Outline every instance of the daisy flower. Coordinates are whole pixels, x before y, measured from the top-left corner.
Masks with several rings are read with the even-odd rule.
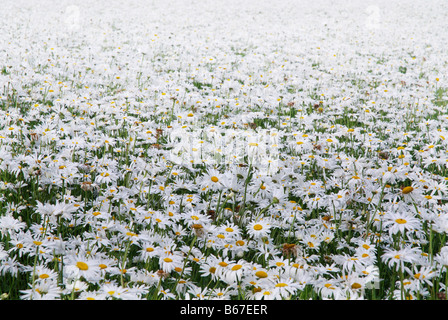
[[[4,275],[9,274],[8,273],[14,277],[17,277],[19,271],[23,271],[26,267],[16,260],[16,257],[9,257],[5,251],[2,252],[2,249],[0,245],[0,274],[4,276]]]
[[[137,300],[138,296],[133,293],[132,292],[129,288],[125,288],[116,284],[112,283],[104,283],[98,291],[104,295],[107,300],[117,299],[122,300]]]
[[[233,237],[237,237],[239,236],[241,231],[239,227],[233,223],[229,221],[227,221],[226,220],[225,225],[220,226],[218,230],[227,235],[233,238]]]
[[[354,256],[347,254],[342,254],[338,255],[333,255],[332,258],[336,264],[342,266],[342,270],[348,272],[350,272],[358,269],[363,266],[362,260],[356,256]]]
[[[443,246],[440,250],[440,252],[435,255],[434,260],[439,264],[444,267],[448,269],[448,246]]]
[[[209,294],[209,298],[212,300],[231,300],[232,298],[233,297],[237,295],[238,293],[236,289],[229,287],[225,288],[218,288],[212,289],[210,293]]]
[[[53,281],[57,280],[58,276],[56,272],[49,268],[43,265],[37,265],[35,268],[30,266],[25,269],[29,272],[34,272],[37,281]]]
[[[225,189],[223,184],[222,184],[221,180],[224,180],[224,176],[218,171],[215,169],[208,169],[207,173],[205,173],[202,177],[200,182],[199,183],[202,187],[203,189],[216,191]]]
[[[421,229],[421,224],[420,220],[411,213],[407,211],[403,211],[401,212],[387,212],[383,219],[383,225],[389,232],[392,235],[399,233],[403,234],[407,231],[417,231]]]
[[[192,300],[204,300],[209,299],[209,294],[210,289],[208,288],[202,288],[196,285],[192,284],[191,283],[187,290],[186,296],[190,298]]]
[[[319,250],[320,242],[321,244],[320,238],[309,234],[306,234],[301,241],[305,245],[307,249],[315,250]]]
[[[432,278],[433,280],[433,278],[438,276],[438,274],[434,269],[433,267],[427,266],[418,266],[414,265],[412,270],[407,268],[405,268],[408,274],[414,279],[420,282],[422,286],[424,285],[433,286]]]
[[[271,225],[270,221],[263,219],[259,219],[261,220],[254,220],[248,223],[246,227],[246,229],[248,233],[252,238],[259,239],[268,236],[270,233]]]
[[[160,267],[164,272],[169,273],[175,269],[178,268],[182,268],[183,264],[183,260],[181,256],[178,254],[161,253],[159,257],[159,265]]]
[[[231,246],[226,248],[224,251],[228,251],[231,252],[232,257],[243,257],[245,253],[249,251],[251,247],[249,246],[249,242],[244,238],[240,237],[235,239],[230,240],[230,244]]]
[[[64,271],[67,275],[67,277],[74,278],[78,278],[82,277],[88,281],[96,281],[100,276],[100,268],[96,259],[88,258],[82,255],[74,254],[69,254],[64,259]]]
[[[391,248],[386,248],[385,251],[381,257],[381,260],[389,266],[387,267],[393,268],[396,270],[402,269],[403,271],[405,263],[417,263],[420,259],[420,252],[417,248],[405,247],[398,250]]]
[[[290,262],[288,258],[280,257],[273,257],[273,258],[269,260],[269,267],[274,268],[280,273],[283,273],[285,269],[286,269]]]
[[[141,242],[137,244],[140,248],[139,253],[139,257],[142,261],[146,261],[151,258],[159,256],[161,254],[161,250],[159,246],[157,246],[154,242],[150,241],[141,241]]]
[[[293,295],[299,290],[303,289],[304,285],[302,285],[298,282],[294,281],[292,278],[288,278],[280,277],[273,283],[274,289],[278,294],[280,296],[283,298],[288,298],[292,295]]]
[[[75,299],[80,300],[106,300],[106,298],[107,294],[103,293],[95,292],[97,291],[91,292],[84,291],[79,294],[79,296]]]
[[[243,260],[239,260],[238,262],[232,263],[229,264],[226,269],[220,269],[220,271],[224,271],[221,275],[221,279],[225,282],[229,284],[230,284],[241,281],[242,279],[250,268],[250,266],[247,262]]]
[[[103,184],[116,183],[117,179],[118,179],[118,175],[110,170],[103,170],[96,176],[95,181],[95,183],[99,185]]]
[[[188,211],[181,214],[181,220],[185,221],[186,224],[191,227],[191,225],[196,224],[200,224],[204,226],[209,225],[211,221],[209,217],[206,215],[202,213],[197,210],[190,210],[192,211]]]
[[[213,281],[215,281],[219,278],[216,272],[217,268],[216,264],[209,262],[206,261],[201,263],[199,273],[200,273],[202,277],[206,277],[210,276]]]
[[[57,283],[53,281],[40,281],[33,284],[28,285],[33,288],[29,289],[20,291],[22,295],[21,294],[21,299],[26,300],[60,300],[62,291],[57,285]]]
[[[57,200],[55,205],[47,203],[44,204],[39,201],[37,201],[37,206],[35,210],[39,213],[46,216],[50,217],[50,218],[52,222],[56,222],[57,217],[61,216],[62,217],[67,219],[71,219],[71,214],[77,211],[79,209],[72,204],[68,203],[61,203]]]
[[[3,236],[7,234],[9,234],[9,236],[11,236],[19,232],[25,228],[26,227],[26,223],[18,220],[13,217],[11,213],[10,215],[5,215],[0,217],[0,232]]]
[[[64,294],[78,294],[87,290],[88,288],[88,283],[87,283],[78,279],[65,279],[65,287]]]
[[[338,300],[342,294],[342,289],[340,281],[336,279],[332,279],[320,278],[315,282],[314,287],[315,285],[315,290],[321,295],[323,299],[333,299]]]
[[[176,295],[169,290],[171,289],[167,289],[161,288],[158,292],[158,296],[163,300],[169,300],[176,299]]]
[[[253,299],[256,300],[278,300],[282,299],[281,292],[280,290],[276,290],[276,288],[261,288],[260,290],[256,290],[256,291],[253,295]]]

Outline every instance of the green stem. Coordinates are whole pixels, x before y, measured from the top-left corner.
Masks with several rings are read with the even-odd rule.
[[[173,289],[173,291],[176,291],[176,289],[179,283],[183,276],[185,268],[186,268],[186,264],[190,255],[192,249],[197,239],[197,236],[195,235],[190,245],[189,251],[186,257],[185,257],[181,273]],[[177,291],[177,296],[179,299],[179,294]]]
[[[371,225],[372,225],[379,208],[383,199],[384,195],[384,191],[386,184],[387,183],[384,183],[382,188],[380,198],[378,204],[377,204],[374,212],[372,216],[369,220],[367,225],[364,239],[366,240],[368,236]]]
[[[248,173],[247,177],[246,177],[244,193],[243,197],[243,201],[239,211],[240,219],[240,223],[243,219],[243,216],[245,211],[246,203],[247,190],[248,184],[250,180],[250,175],[252,167],[252,164],[249,165]]]
[[[130,240],[126,246],[126,249],[123,258],[122,264],[123,266],[121,272],[121,286],[124,287],[124,279],[123,272],[125,271],[126,265],[127,256],[129,251],[130,246],[132,242],[132,240]]]

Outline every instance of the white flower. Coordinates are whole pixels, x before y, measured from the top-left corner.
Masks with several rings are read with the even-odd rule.
[[[387,212],[384,217],[383,226],[388,230],[391,235],[398,233],[404,234],[405,231],[417,231],[421,229],[421,221],[417,218],[411,213],[406,211],[407,212],[401,211],[403,212]]]
[[[41,281],[34,284],[34,287],[30,282],[29,286],[33,288],[26,290],[21,290],[22,296],[21,294],[21,299],[26,300],[59,300],[61,297],[62,290],[58,287],[56,282],[52,281]]]
[[[248,223],[247,227],[246,228],[247,231],[250,236],[257,239],[268,236],[270,232],[271,225],[269,221],[267,220],[262,219],[260,220],[254,220]]]
[[[42,203],[39,201],[37,201],[37,205],[36,212],[40,213],[42,215],[47,216],[51,219],[55,221],[57,217],[61,216],[62,217],[68,219],[70,219],[73,212],[77,211],[77,209],[73,204],[69,203],[61,203],[57,201],[54,205],[47,203]]]
[[[398,250],[391,248],[386,248],[384,253],[381,257],[382,261],[386,263],[390,268],[394,268],[395,270],[404,269],[404,263],[414,263],[418,262],[421,257],[420,252],[417,248],[406,247]]]
[[[219,269],[225,271],[220,275],[221,279],[227,283],[231,284],[242,280],[242,279],[250,268],[250,266],[247,262],[243,260],[239,260],[238,262],[229,264],[226,269]]]
[[[169,273],[176,268],[182,268],[183,261],[182,257],[178,254],[174,254],[164,253],[159,256],[159,263],[160,267],[164,272]]]
[[[64,259],[64,273],[66,273],[67,277],[71,278],[78,279],[82,277],[87,281],[97,281],[100,277],[100,269],[99,264],[97,260],[92,258],[88,258],[82,255],[74,254],[70,254],[72,255],[67,255]]]
[[[26,223],[14,218],[12,215],[6,215],[0,217],[0,231],[2,235],[8,234],[11,235],[16,233],[22,230],[26,227]]]

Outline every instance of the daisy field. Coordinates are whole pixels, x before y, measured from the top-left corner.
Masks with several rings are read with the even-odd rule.
[[[448,280],[448,59],[448,2],[440,0],[387,1],[279,0],[152,0],[146,1],[2,0],[0,18],[0,298],[8,300],[446,300]]]

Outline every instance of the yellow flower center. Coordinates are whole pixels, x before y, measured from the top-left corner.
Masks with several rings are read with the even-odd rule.
[[[261,278],[265,278],[269,275],[264,271],[258,271],[254,274],[258,277]]]
[[[358,289],[362,287],[361,284],[357,283],[353,283],[351,287],[353,289]]]
[[[81,270],[85,271],[89,269],[89,266],[84,262],[80,261],[76,263],[76,266]]]
[[[404,188],[403,188],[402,192],[403,194],[407,194],[413,191],[414,189],[413,187],[409,186]]]
[[[219,181],[219,180],[216,176],[212,176],[211,179],[211,181],[215,183]]]
[[[214,274],[216,270],[216,268],[215,267],[211,267],[209,270],[209,272]]]
[[[285,264],[282,262],[276,262],[276,266],[281,267],[283,267]]]

